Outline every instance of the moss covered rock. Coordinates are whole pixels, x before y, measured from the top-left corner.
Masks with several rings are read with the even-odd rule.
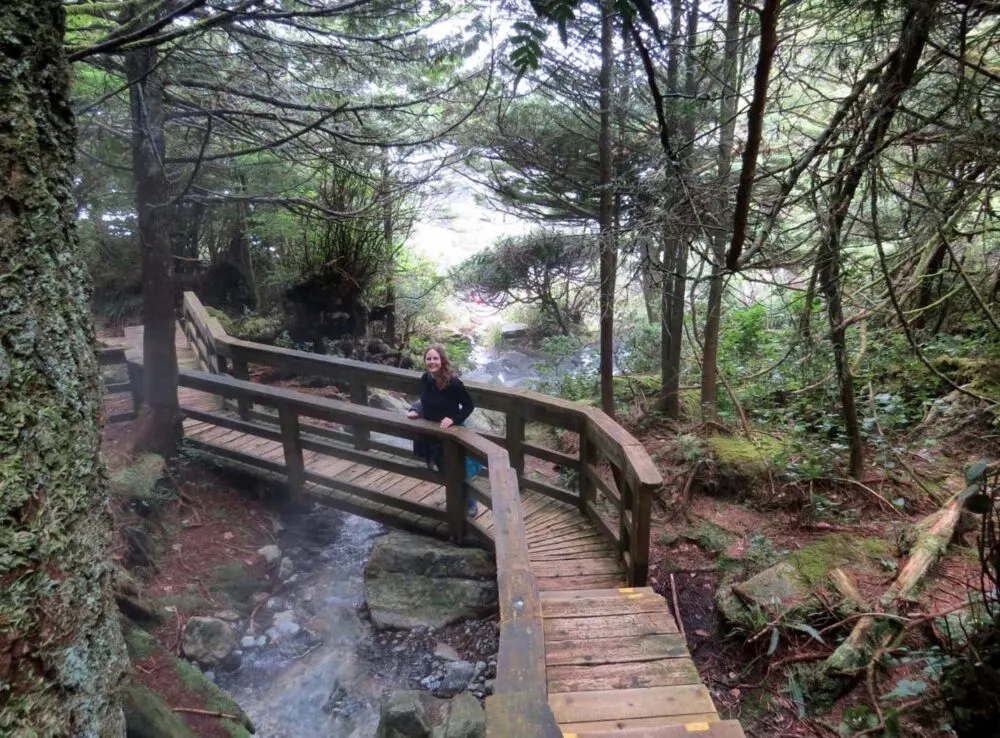
[[[377,540],[365,570],[365,593],[373,624],[378,628],[411,628],[423,625],[439,628],[457,621],[492,614],[498,607],[495,565],[490,554],[479,549],[463,548],[431,539],[399,532],[393,532]]]
[[[881,558],[889,555],[890,543],[877,538],[867,539],[838,534],[826,536],[790,554],[788,558],[741,583],[723,582],[716,594],[717,608],[724,619],[732,625],[756,631],[777,619],[792,616],[807,619],[812,611],[824,608],[824,603],[814,595],[821,587],[829,595],[828,588],[841,593],[843,598],[833,604],[843,615],[863,607],[851,570],[873,569]]]

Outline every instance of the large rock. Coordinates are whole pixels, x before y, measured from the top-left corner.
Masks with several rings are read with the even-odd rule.
[[[236,636],[227,623],[217,618],[196,616],[188,619],[184,627],[182,639],[182,649],[185,656],[205,666],[217,666],[223,663],[233,650],[238,642]]]
[[[400,532],[392,532],[377,540],[365,570],[365,593],[373,624],[379,629],[392,628],[408,629],[423,626],[438,628],[460,620],[493,614],[497,608],[496,572],[494,562],[488,553],[479,549],[463,548],[429,539]]]
[[[390,695],[382,702],[377,738],[486,738],[486,719],[484,711],[475,697],[467,693],[460,694],[451,700],[438,699],[424,692],[412,691],[400,691]]]
[[[520,323],[510,323],[501,325],[500,330],[501,336],[505,339],[521,338],[526,336],[529,328],[528,324]]]
[[[462,693],[453,698],[451,702],[450,711],[445,729],[444,738],[486,738],[486,715],[478,700],[469,693]]]
[[[810,591],[808,584],[800,575],[795,566],[788,562],[781,562],[739,584],[723,584],[716,597],[719,612],[730,623],[750,628],[757,627],[754,619],[755,611],[764,614],[769,622],[804,604],[809,599]]]
[[[399,691],[391,694],[382,704],[377,738],[430,738],[431,729],[426,703],[435,699],[418,691]]]
[[[368,405],[377,409],[404,414],[407,413],[410,407],[410,403],[403,399],[395,396],[383,391],[375,390],[370,393],[368,400]]]

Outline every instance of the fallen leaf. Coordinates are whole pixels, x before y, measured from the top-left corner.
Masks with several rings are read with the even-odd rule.
[[[739,698],[741,694],[741,690],[738,688],[734,688],[730,690],[730,694],[735,698]]]
[[[227,540],[231,540],[234,538],[234,534],[232,532],[226,531],[228,532],[223,533],[223,539],[229,541]]]
[[[695,634],[702,637],[708,637],[709,633],[706,631],[702,629],[695,629]]]

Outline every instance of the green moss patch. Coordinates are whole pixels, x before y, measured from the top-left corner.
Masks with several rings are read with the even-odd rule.
[[[231,726],[226,727],[232,736],[240,736],[245,735],[247,731],[254,732],[253,724],[233,699],[214,683],[207,678],[197,666],[178,658],[173,658],[173,664],[174,670],[184,686],[190,691],[204,698],[205,709],[239,716],[241,723],[237,725],[228,720]],[[233,732],[237,728],[245,732]]]
[[[146,631],[136,627],[129,627],[125,629],[124,635],[127,649],[131,661],[134,662],[143,660],[151,656],[160,649],[160,645],[154,636]]]
[[[780,466],[779,460],[786,455],[786,448],[782,442],[770,436],[761,436],[751,441],[743,437],[714,435],[707,439],[708,448],[720,469],[743,476],[762,476],[767,474],[768,470]]]
[[[891,544],[887,541],[876,538],[864,539],[842,534],[831,534],[792,553],[788,560],[811,587],[821,586],[832,570],[841,567],[877,565],[880,560],[890,556]]]

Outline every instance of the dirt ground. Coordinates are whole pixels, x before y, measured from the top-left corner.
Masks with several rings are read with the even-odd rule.
[[[680,499],[692,465],[679,457],[671,436],[656,430],[637,431],[667,481],[665,497],[655,504],[651,540],[649,584],[678,611],[691,654],[722,716],[740,720],[750,738],[774,738],[778,736],[837,736],[849,710],[895,706],[903,721],[900,735],[926,738],[955,735],[941,728],[941,707],[931,691],[910,702],[886,701],[885,696],[900,680],[921,680],[922,662],[907,664],[903,657],[890,669],[876,669],[870,682],[862,678],[834,705],[815,715],[792,684],[794,671],[818,665],[834,650],[836,634],[846,635],[852,624],[832,615],[819,624],[828,635],[821,643],[804,632],[782,631],[777,647],[768,656],[770,627],[753,634],[733,631],[720,619],[716,609],[716,593],[727,571],[743,565],[750,571],[759,571],[753,560],[765,548],[770,563],[833,534],[886,540],[888,553],[882,562],[884,569],[859,578],[859,589],[866,602],[876,602],[907,560],[896,545],[903,533],[938,506],[915,485],[892,479],[873,465],[861,486],[847,481],[802,486],[773,478],[760,480],[730,494],[719,495],[716,480],[695,476],[685,508]],[[967,534],[954,542],[907,613],[912,618],[962,608],[979,586],[979,565],[975,555],[975,534]],[[934,648],[948,636],[936,631],[934,619],[928,628],[912,630],[903,645],[917,654]],[[964,458],[958,449],[941,455],[934,470],[918,459],[913,464],[929,477],[960,470]],[[903,512],[884,502],[904,498]]]

